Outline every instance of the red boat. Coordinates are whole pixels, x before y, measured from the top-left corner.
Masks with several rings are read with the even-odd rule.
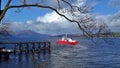
[[[75,40],[71,40],[73,39],[67,37],[63,37],[62,39],[57,40],[57,44],[62,45],[77,45],[79,42]]]

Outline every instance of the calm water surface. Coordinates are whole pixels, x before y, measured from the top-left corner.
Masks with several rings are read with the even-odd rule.
[[[46,40],[51,41],[52,45],[52,53],[50,54],[36,54],[38,53],[32,54],[33,53],[28,54],[16,55],[11,54],[10,57],[11,58],[7,61],[0,61],[0,68],[120,68],[120,38],[110,38],[104,41],[104,39],[99,39],[97,38],[93,40],[98,42],[97,43],[93,43],[91,40],[78,38],[72,38],[78,40],[79,40],[80,44],[76,46],[57,45],[56,43],[57,37],[53,37]],[[9,48],[11,47],[9,46],[8,46]]]

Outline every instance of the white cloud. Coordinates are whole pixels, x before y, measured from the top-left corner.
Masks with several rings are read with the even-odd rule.
[[[120,27],[120,10],[118,13],[114,14],[114,15],[109,17],[110,26],[119,27]]]
[[[13,31],[26,30],[32,30],[39,33],[45,34],[49,34],[53,35],[62,34],[72,33],[75,34],[80,33],[80,31],[77,24],[70,22],[69,22],[65,19],[54,12],[50,12],[52,13],[48,13],[45,15],[40,17],[40,16],[35,19],[37,20],[33,21],[29,20],[24,23],[22,22],[15,22],[11,23],[10,29],[15,30]],[[119,31],[120,27],[120,11],[112,15],[98,15],[97,14],[96,19],[101,20],[102,20],[109,26],[111,30],[115,31]]]
[[[47,14],[41,17],[36,17],[38,18],[34,21],[29,20],[24,23],[22,22],[15,22],[11,23],[10,29],[15,30],[13,31],[26,30],[32,30],[39,33],[45,34],[49,34],[53,35],[62,34],[72,33],[75,34],[80,33],[80,31],[77,25],[77,24],[70,22],[69,22],[55,13],[56,12],[50,12],[52,13],[47,13]],[[120,10],[119,12],[113,15],[100,15],[96,16],[96,19],[100,20],[104,20],[104,21],[109,27],[112,31],[119,31],[120,27]]]
[[[66,20],[60,16],[56,13],[54,12],[50,12],[52,13],[48,13],[41,17],[39,16],[36,21],[39,22],[49,23],[58,22],[60,21],[61,22]]]
[[[57,9],[59,9],[59,6],[62,8],[68,7],[69,6],[70,7],[68,4],[61,0],[47,0],[44,1],[44,0],[40,0],[43,1],[43,2],[40,3],[40,4],[53,7]],[[77,2],[79,0],[65,0],[68,2],[72,4]],[[59,5],[58,2],[58,1],[59,1]]]
[[[110,7],[116,8],[120,8],[120,0],[110,0],[108,4]]]
[[[80,31],[77,24],[70,22],[69,22],[65,19],[57,14],[58,13],[53,12],[49,12],[51,13],[48,13],[43,16],[41,16],[37,17],[35,21],[33,21],[29,20],[24,23],[18,22],[20,23],[16,22],[13,22],[10,27],[10,29],[14,30],[14,31],[18,30],[16,31],[23,30],[31,30],[35,31],[39,33],[45,34],[49,34],[54,35],[59,34],[74,33],[72,34],[80,33]],[[99,15],[95,17],[98,19],[100,19],[104,20],[106,24],[108,24],[109,27],[120,27],[120,10],[119,12],[113,15]],[[66,15],[70,18],[71,18],[73,17],[69,15],[71,15],[69,12],[68,14],[64,14]],[[83,0],[79,0],[81,1]],[[76,14],[78,14],[77,12]],[[114,31],[114,28],[113,29]],[[115,29],[116,31],[116,28]]]
[[[52,13],[47,13],[47,14],[41,17],[40,16],[34,21],[29,20],[24,23],[13,22],[11,25],[10,29],[15,30],[13,31],[26,30],[32,30],[38,32],[38,33],[47,34],[55,35],[59,34],[74,33],[72,34],[80,33],[80,29],[79,31],[77,24],[68,22],[68,21],[54,12],[50,12]]]
[[[103,20],[112,31],[119,31],[120,29],[120,11],[117,12],[117,13],[110,15],[100,15],[96,16],[96,19],[101,20],[99,21]]]
[[[35,21],[33,21],[29,20],[23,23],[22,21],[22,23],[14,22],[11,24],[10,29],[11,29],[15,31],[24,30],[32,30],[38,32],[38,33],[49,34],[56,35],[54,34],[59,34],[74,33],[72,34],[76,33],[80,33],[80,31],[77,24],[69,22],[65,19],[57,14],[58,13],[53,12],[49,12],[51,13],[48,13],[43,16],[41,16],[37,17]],[[45,5],[49,5],[55,8],[58,8],[58,4],[57,0],[47,0],[41,4]],[[75,6],[80,6],[84,4],[85,4],[86,0],[66,0],[68,1],[72,4],[77,5]],[[70,6],[64,2],[60,1],[62,2],[60,2],[61,8],[70,8]],[[65,14],[67,17],[72,18],[72,17],[71,13]],[[77,12],[76,14],[78,14]]]
[[[34,22],[32,20],[28,20],[27,22],[26,20],[26,23],[31,24]]]

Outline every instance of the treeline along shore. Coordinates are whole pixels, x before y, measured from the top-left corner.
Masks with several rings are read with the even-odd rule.
[[[102,38],[107,37],[120,37],[120,32],[112,32],[108,33],[100,33],[90,35],[93,37],[104,37]],[[81,34],[67,34],[68,37],[84,37],[82,38],[87,37],[85,35]],[[67,35],[63,34],[61,35],[54,36],[57,37],[62,37]]]
[[[102,38],[107,37],[120,37],[120,32],[111,32],[109,33],[105,33],[93,34],[93,37],[104,37]]]

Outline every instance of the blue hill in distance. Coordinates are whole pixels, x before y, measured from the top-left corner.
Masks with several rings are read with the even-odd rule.
[[[37,33],[33,31],[29,30],[24,30],[22,31],[16,31],[12,32],[14,31],[10,31],[9,30],[8,35],[4,35],[0,37],[0,40],[3,41],[36,41],[45,40],[50,37],[52,37],[50,35]]]
[[[31,30],[22,30],[24,31],[15,32],[11,32],[10,35],[17,38],[33,38],[46,37],[50,37],[50,35],[45,34],[41,34],[33,31]]]

